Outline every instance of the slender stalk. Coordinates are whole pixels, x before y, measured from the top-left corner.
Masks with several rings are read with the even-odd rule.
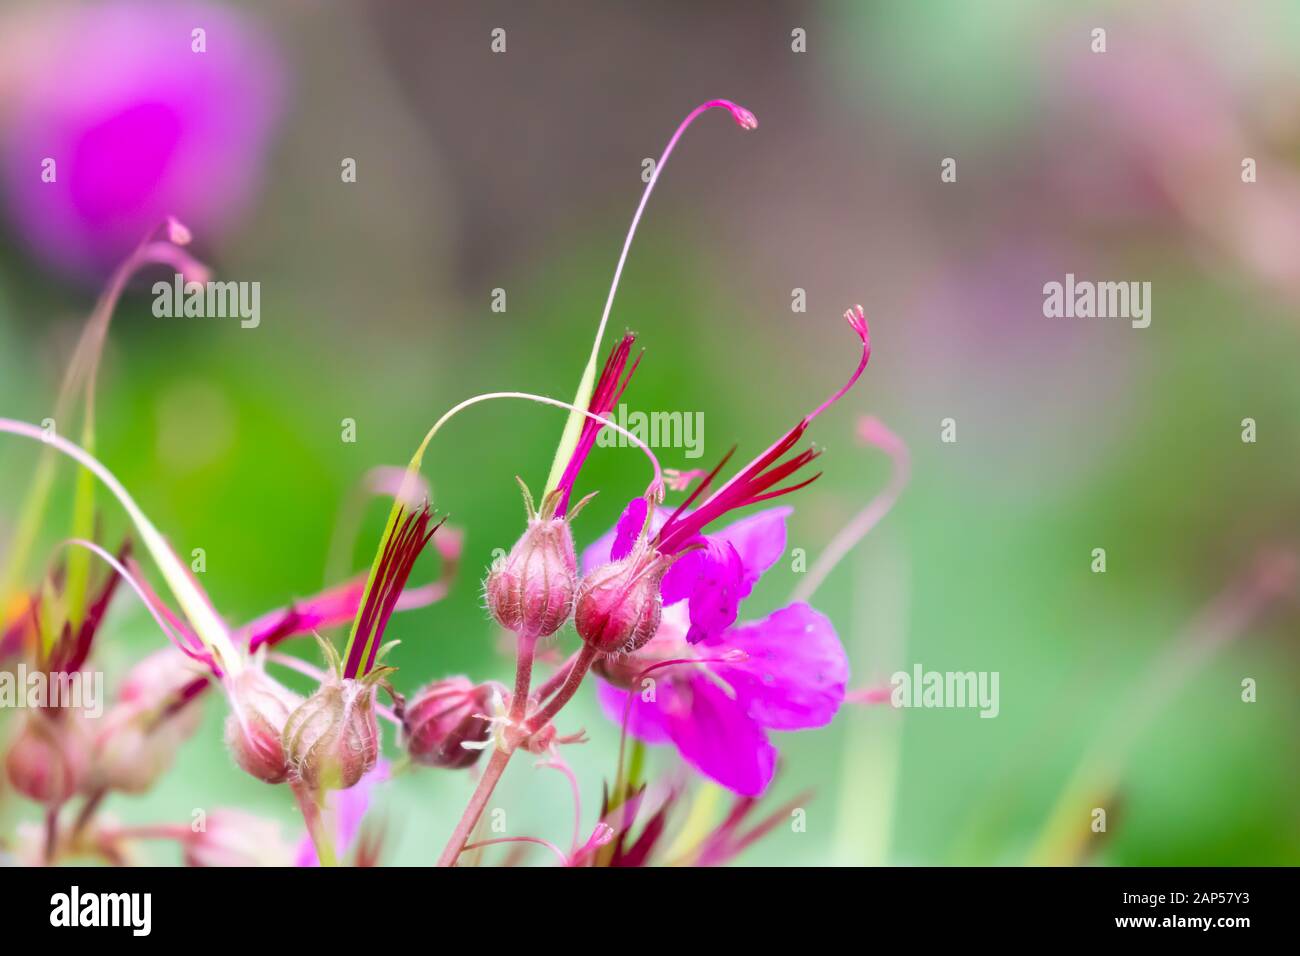
[[[155,825],[125,827],[102,831],[98,834],[102,843],[109,844],[125,840],[173,840],[184,844],[194,835],[189,826],[182,824],[159,824]]]
[[[453,865],[465,847],[465,843],[474,828],[503,773],[518,742],[511,733],[511,728],[520,727],[526,715],[537,639],[536,633],[524,632],[518,636],[515,683],[508,715],[509,724],[505,741],[507,749],[495,747],[488,766],[478,784],[437,864],[444,867]]]
[[[569,859],[558,846],[541,838],[524,836],[516,837],[501,837],[475,842],[464,847],[465,851],[476,849],[492,845],[497,845],[507,843],[522,843],[538,845],[545,847],[555,854],[565,866],[569,863]]]
[[[529,736],[548,724],[576,692],[595,657],[595,651],[585,645],[565,671],[564,681],[549,702],[536,714],[524,722],[536,640],[536,636],[520,635],[515,686],[508,718],[511,724],[506,733],[504,750],[499,746],[494,750],[488,765],[436,865],[442,867],[452,866],[459,856],[518,745]]]
[[[537,638],[537,634],[524,632],[519,635],[516,664],[516,675],[509,713],[509,718],[512,726],[518,726],[526,716]]]
[[[597,652],[585,643],[577,658],[569,669],[563,684],[550,700],[528,722],[528,734],[534,733],[546,726],[568,702],[576,692],[594,660]]]
[[[53,865],[56,859],[59,833],[58,820],[61,805],[50,808],[47,812],[45,820],[45,832],[44,861],[47,866]]]
[[[324,795],[319,794],[300,784],[294,783],[291,787],[301,809],[307,829],[317,853],[321,867],[337,867],[338,863],[331,834],[325,822],[322,806]]]
[[[75,842],[87,827],[94,816],[107,793],[106,788],[101,787],[87,797],[73,825],[71,832],[71,839]]]
[[[581,652],[575,652],[536,690],[536,696],[540,701],[544,701],[562,685],[573,665],[579,657]]]
[[[494,749],[488,765],[468,803],[453,833],[436,864],[439,868],[453,866],[462,851],[469,836],[478,822],[484,809],[503,773],[513,753],[499,749]]]

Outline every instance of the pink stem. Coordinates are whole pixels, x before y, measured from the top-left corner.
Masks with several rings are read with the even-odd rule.
[[[539,701],[544,701],[562,685],[572,667],[580,655],[580,652],[575,652],[536,690],[536,696]]]
[[[540,765],[552,768],[564,774],[569,783],[574,803],[574,815],[571,853],[576,853],[579,847],[581,836],[581,823],[582,817],[580,787],[575,773],[562,758],[557,756],[553,759],[545,762]]]
[[[436,865],[442,867],[452,866],[463,850],[466,841],[474,828],[503,773],[514,750],[513,743],[509,749],[494,748],[492,756],[486,769]],[[524,632],[519,635],[518,641],[515,684],[508,716],[512,726],[520,726],[526,714],[537,637],[535,633]]]
[[[555,844],[540,838],[534,837],[520,836],[518,837],[506,837],[496,838],[475,842],[464,847],[465,851],[492,845],[508,843],[526,843],[543,846],[550,850],[565,864],[569,864],[569,858]]]
[[[535,733],[547,725],[569,701],[573,697],[594,660],[597,652],[590,646],[585,644],[566,675],[564,683],[551,699],[528,722],[528,734]]]
[[[484,809],[503,773],[513,753],[494,747],[491,759],[453,833],[436,864],[440,867],[452,867],[465,847],[466,841],[476,825]]]

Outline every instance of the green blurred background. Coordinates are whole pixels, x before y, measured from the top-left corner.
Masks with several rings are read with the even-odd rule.
[[[259,171],[244,210],[212,235],[194,223],[197,254],[223,277],[262,283],[262,324],[153,318],[145,281],[122,302],[111,331],[99,388],[99,452],[181,553],[206,549],[205,587],[232,623],[320,590],[342,500],[371,466],[404,463],[427,427],[450,405],[480,391],[515,389],[571,397],[641,183],[641,169],[694,104],[725,95],[755,111],[761,128],[745,135],[718,112],[699,121],[668,165],[629,261],[610,327],[636,329],[647,352],[626,399],[632,409],[704,412],[705,458],[662,457],[669,467],[711,465],[733,442],[752,455],[838,385],[856,357],[839,313],[860,300],[871,320],[875,354],[861,386],[814,427],[826,475],[796,499],[789,544],[813,555],[888,479],[888,462],[853,439],[858,416],[876,414],[908,442],[914,476],[898,507],[827,582],[815,603],[835,620],[862,688],[910,667],[1000,672],[1001,714],[846,705],[829,729],[778,736],[783,761],[769,804],[811,789],[806,833],[782,826],[741,858],[753,864],[1026,862],[1084,753],[1129,745],[1107,832],[1079,859],[1110,864],[1293,864],[1299,856],[1295,601],[1277,601],[1177,687],[1148,721],[1134,717],[1200,611],[1272,550],[1296,548],[1300,329],[1300,17],[1293,3],[941,3],[231,4],[247,28],[268,38],[283,71],[284,101],[264,149],[241,157]],[[496,547],[509,548],[524,517],[513,476],[542,483],[563,421],[555,409],[494,402],[455,419],[425,458],[435,502],[468,535],[463,576],[449,600],[392,621],[401,690],[452,672],[505,680],[511,666],[482,607],[478,579]],[[102,276],[31,254],[22,219],[11,215],[0,248],[0,415],[40,422]],[[288,795],[237,773],[223,750],[215,697],[202,730],[155,793],[109,800],[107,811],[128,821],[188,820],[193,808],[239,805],[296,826]],[[374,808],[388,823],[387,862],[430,864],[469,794],[468,774],[424,771],[395,780]],[[1153,325],[1141,331],[1120,320],[1043,318],[1042,285],[1065,275],[1153,283]],[[511,833],[566,838],[572,806],[564,779],[518,760],[497,795]],[[577,524],[586,541],[604,531],[647,476],[635,451],[597,449],[579,486],[603,491]],[[618,743],[587,689],[562,721],[592,738],[566,751],[581,780],[589,828]],[[119,601],[100,657],[111,675],[162,640],[136,602]],[[36,455],[12,439],[0,445],[0,532],[8,532]],[[780,562],[744,609],[754,617],[784,602],[798,577]],[[386,507],[373,501],[352,558],[358,570],[370,559]],[[119,508],[107,504],[107,542],[128,530]],[[35,819],[35,811],[3,796],[3,819]],[[65,468],[54,514],[64,521],[71,480]],[[357,183],[340,183],[341,158],[357,159]],[[1258,183],[1241,182],[1242,157],[1258,160]],[[943,158],[957,159],[957,182],[940,182]],[[1245,677],[1258,680],[1258,702],[1240,701]],[[1092,28],[1107,29],[1107,52],[1092,53]],[[1258,422],[1258,442],[1240,441],[1244,417]],[[807,290],[807,313],[791,311],[792,289]],[[957,443],[939,441],[946,417],[957,420]],[[507,30],[507,52],[490,51],[494,27]],[[1107,549],[1106,574],[1089,570],[1096,547]],[[342,419],[356,419],[357,442],[341,441]],[[31,17],[34,7],[6,3],[5,17]],[[490,310],[494,288],[507,290],[507,311]],[[793,29],[806,30],[806,53],[791,50]]]

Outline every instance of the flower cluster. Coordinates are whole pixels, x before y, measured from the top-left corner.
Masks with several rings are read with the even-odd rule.
[[[623,334],[597,367],[615,289],[647,199],[683,131],[707,110],[723,109],[746,131],[758,126],[749,110],[717,99],[689,113],[662,154],[635,214],[577,395],[569,402],[518,392],[480,394],[454,407],[431,428],[406,468],[375,472],[368,489],[393,500],[370,570],[306,600],[232,628],[119,480],[94,456],[91,405],[97,362],[116,300],[132,274],[158,261],[194,274],[203,269],[184,252],[189,232],[173,219],[154,231],[119,271],[89,322],[59,399],[65,410],[84,395],[86,424],[79,444],[22,422],[0,419],[0,430],[47,445],[19,528],[41,526],[56,453],[79,466],[73,537],[38,587],[19,587],[35,536],[20,534],[6,561],[1,662],[24,661],[49,680],[88,672],[92,651],[104,641],[106,611],[123,581],[139,597],[170,644],[131,668],[102,717],[76,701],[51,702],[29,715],[7,746],[4,769],[14,789],[46,810],[46,827],[23,857],[48,861],[92,853],[115,863],[133,860],[139,840],[173,840],[192,865],[274,862],[294,855],[266,823],[240,811],[216,811],[203,829],[166,825],[123,828],[99,811],[106,796],[149,791],[198,727],[201,701],[216,689],[226,705],[224,735],[232,765],[263,784],[287,787],[302,815],[305,835],[296,857],[301,864],[374,863],[382,852],[382,830],[361,824],[374,791],[391,779],[426,768],[477,773],[472,794],[438,860],[444,866],[476,858],[493,843],[545,844],[568,865],[641,865],[664,857],[660,838],[687,785],[677,769],[636,837],[633,828],[652,798],[638,759],[626,761],[627,746],[669,745],[695,773],[737,795],[732,814],[689,849],[688,863],[725,863],[769,829],[773,818],[742,832],[742,824],[777,772],[778,753],[768,734],[829,724],[846,699],[849,664],[831,621],[801,598],[746,622],[739,620],[760,579],[783,558],[791,506],[766,504],[810,486],[817,450],[803,443],[814,420],[845,396],[864,374],[872,349],[862,307],[844,313],[857,341],[844,383],[744,466],[727,473],[731,451],[709,472],[664,471],[650,448],[608,418],[640,366],[636,335]],[[483,583],[486,607],[495,625],[512,635],[516,670],[512,683],[439,675],[408,695],[397,689],[386,630],[396,612],[427,606],[449,594],[460,561],[460,534],[436,519],[419,473],[425,450],[448,419],[477,404],[493,399],[522,399],[566,409],[569,416],[547,481],[537,497],[523,480],[524,525],[517,542],[490,565]],[[561,711],[591,682],[606,713],[625,733],[599,822],[584,841],[579,810],[569,850],[532,836],[474,841],[479,819],[513,756],[523,750],[579,785],[560,748],[586,740],[583,731],[559,728]],[[654,475],[643,493],[629,500],[615,526],[577,551],[575,523],[593,494],[574,500],[582,469],[604,427],[619,431],[650,460]],[[95,541],[96,482],[109,490],[134,524],[133,541],[112,554]],[[571,623],[578,647],[542,678],[545,639],[562,641]],[[319,669],[278,649],[284,641],[313,635],[325,662]],[[418,587],[409,583],[431,541],[442,565],[442,579]],[[316,689],[299,694],[271,672],[272,665],[310,676]],[[151,556],[167,588],[155,591],[132,549]],[[384,761],[383,721],[394,725],[400,759]],[[350,623],[342,649],[325,634]],[[89,572],[93,557],[108,565],[101,581]]]

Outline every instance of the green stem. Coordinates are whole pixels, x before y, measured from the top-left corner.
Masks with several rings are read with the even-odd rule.
[[[322,867],[338,867],[338,862],[332,838],[323,813],[324,794],[315,792],[300,784],[294,783],[291,787],[301,809],[307,829]]]

